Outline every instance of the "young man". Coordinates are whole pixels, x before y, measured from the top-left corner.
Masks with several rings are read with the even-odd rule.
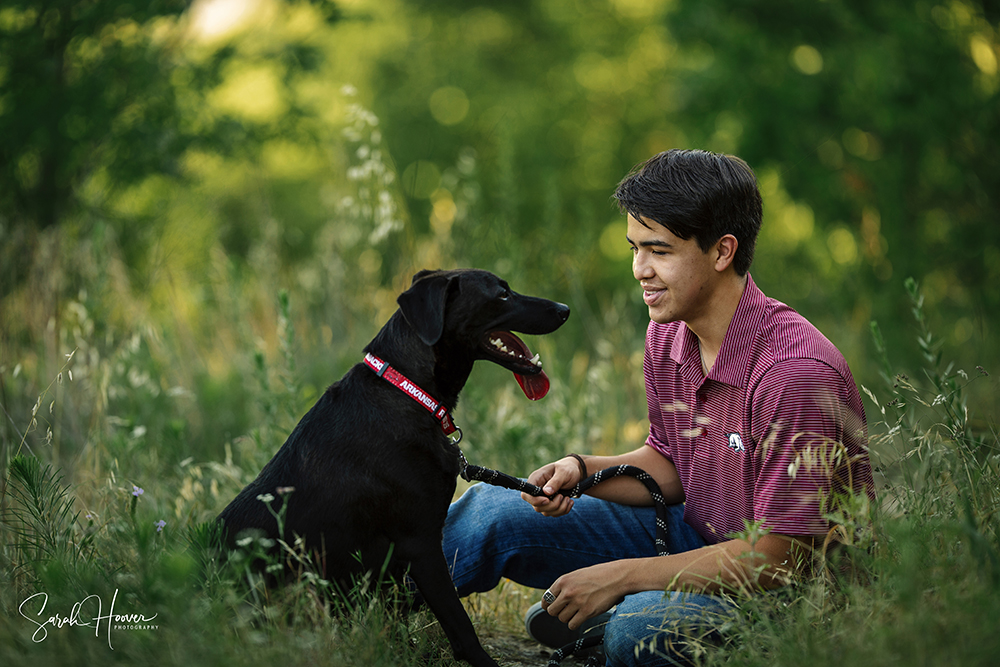
[[[839,351],[798,313],[761,293],[748,274],[763,208],[753,171],[739,158],[700,151],[672,150],[652,157],[621,181],[615,195],[627,219],[627,240],[633,250],[633,272],[651,316],[643,362],[651,432],[638,450],[617,456],[567,457],[538,469],[527,478],[550,494],[572,487],[586,475],[620,463],[640,467],[655,479],[670,506],[667,555],[658,557],[654,541],[655,517],[647,489],[632,478],[614,478],[576,500],[563,496],[535,498],[484,485],[476,485],[451,506],[443,543],[460,595],[492,589],[502,577],[546,591],[541,607],[571,631],[614,608],[604,630],[607,665],[671,665],[685,660],[681,630],[709,635],[734,608],[727,594],[779,588],[808,566],[813,548],[821,544],[831,527],[826,515],[845,494],[873,495],[864,411],[850,372]]]

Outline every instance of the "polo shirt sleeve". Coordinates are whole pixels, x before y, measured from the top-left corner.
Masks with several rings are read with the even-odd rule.
[[[859,418],[850,407],[847,382],[834,368],[818,360],[794,359],[780,362],[767,371],[755,390],[752,402],[751,426],[761,464],[755,481],[753,516],[772,532],[791,535],[824,535],[831,525],[824,515],[831,492],[850,484],[850,464],[845,447],[845,435],[858,426]]]

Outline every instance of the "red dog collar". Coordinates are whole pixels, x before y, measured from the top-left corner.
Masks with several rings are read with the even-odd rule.
[[[449,436],[457,432],[457,438],[453,438],[453,442],[457,443],[461,440],[462,432],[454,423],[447,409],[418,386],[393,368],[387,363],[371,353],[366,353],[364,360],[365,364],[379,376],[386,380],[431,412],[439,422],[444,433]]]

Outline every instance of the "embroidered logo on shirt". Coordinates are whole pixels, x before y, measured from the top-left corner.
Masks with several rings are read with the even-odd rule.
[[[746,451],[745,447],[740,434],[736,433],[727,433],[728,441],[728,445],[735,453],[742,453]]]

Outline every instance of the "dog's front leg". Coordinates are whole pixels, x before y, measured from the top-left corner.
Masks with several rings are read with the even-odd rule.
[[[410,575],[417,585],[424,600],[439,621],[452,647],[455,658],[467,662],[475,667],[498,667],[496,662],[489,656],[480,644],[473,625],[463,605],[458,596],[438,540],[436,544],[423,543],[410,554],[399,554],[408,558],[410,565]]]

